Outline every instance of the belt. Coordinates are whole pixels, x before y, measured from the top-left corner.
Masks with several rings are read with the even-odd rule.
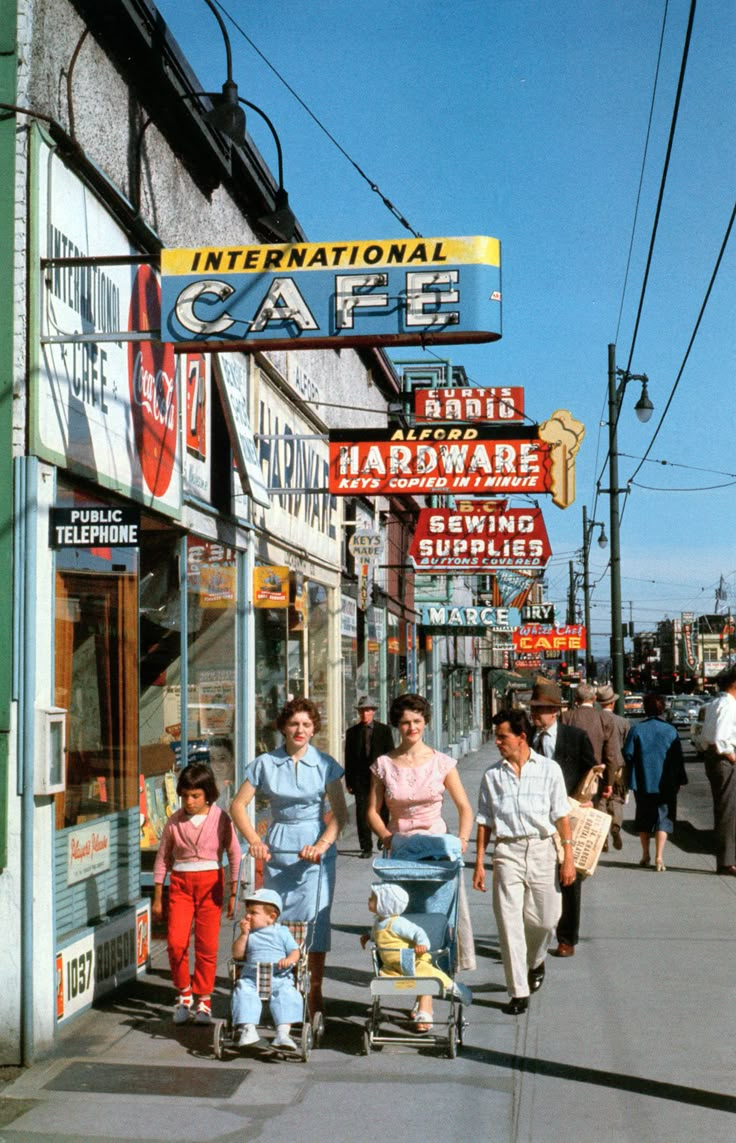
[[[496,844],[501,843],[505,843],[536,840],[548,840],[551,835],[543,838],[538,835],[521,835],[523,836],[501,837],[496,837]]]

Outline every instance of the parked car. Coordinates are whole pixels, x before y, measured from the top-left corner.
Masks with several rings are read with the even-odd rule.
[[[624,716],[630,718],[644,717],[643,695],[639,694],[629,693],[624,695]]]
[[[695,696],[676,696],[664,714],[665,719],[677,728],[689,728],[696,719],[703,704],[701,700]]]
[[[707,703],[707,698],[706,701],[701,702],[695,718],[690,725],[689,738],[691,744],[697,752],[703,751],[704,747],[701,738]]]

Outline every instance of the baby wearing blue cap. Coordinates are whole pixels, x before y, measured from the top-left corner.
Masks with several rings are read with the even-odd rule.
[[[277,921],[283,907],[281,896],[273,890],[259,889],[245,898],[245,917],[239,922],[240,934],[232,944],[232,958],[244,961],[241,974],[233,987],[232,1014],[236,1046],[243,1047],[258,1043],[259,1037],[256,1026],[260,1022],[263,1002],[258,989],[258,964],[272,965],[269,1006],[277,1030],[271,1046],[297,1052],[297,1046],[290,1036],[291,1023],[303,1019],[303,1000],[294,982],[293,968],[298,962],[300,954],[298,945],[288,928]]]

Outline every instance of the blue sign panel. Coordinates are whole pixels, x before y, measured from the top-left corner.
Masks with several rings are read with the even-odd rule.
[[[392,240],[168,250],[161,253],[162,287],[162,341],[173,342],[178,350],[210,351],[257,348],[331,348],[354,345],[396,345],[483,342],[501,337],[500,243],[496,239],[484,237]]]

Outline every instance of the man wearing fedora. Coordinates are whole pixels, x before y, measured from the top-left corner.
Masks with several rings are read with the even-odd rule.
[[[561,768],[567,793],[570,796],[582,780],[596,764],[591,741],[584,730],[561,722],[562,698],[560,687],[555,681],[539,678],[534,685],[530,703],[531,717],[537,731],[533,745],[534,751],[555,760]],[[582,878],[578,874],[571,884],[561,886],[562,910],[556,931],[558,943],[557,949],[550,949],[550,955],[561,957],[573,957],[579,937]]]
[[[393,734],[389,726],[374,719],[379,704],[370,695],[359,698],[356,707],[359,718],[358,723],[347,730],[345,738],[344,755],[346,789],[355,796],[357,830],[362,859],[371,857],[373,843],[371,830],[366,821],[366,812],[370,781],[370,766],[378,757],[391,751],[394,746]]]
[[[610,792],[607,796],[605,787],[597,808],[601,811],[608,813],[612,820],[611,829],[611,838],[614,849],[620,850],[624,847],[621,832],[624,806],[627,792],[626,781],[626,771],[623,756],[623,748],[631,726],[628,720],[614,712],[614,708],[618,695],[614,692],[613,687],[608,684],[597,689],[596,695],[604,722],[610,722],[613,727],[613,740],[621,757],[620,765],[614,773]],[[604,850],[608,848],[606,843]]]

